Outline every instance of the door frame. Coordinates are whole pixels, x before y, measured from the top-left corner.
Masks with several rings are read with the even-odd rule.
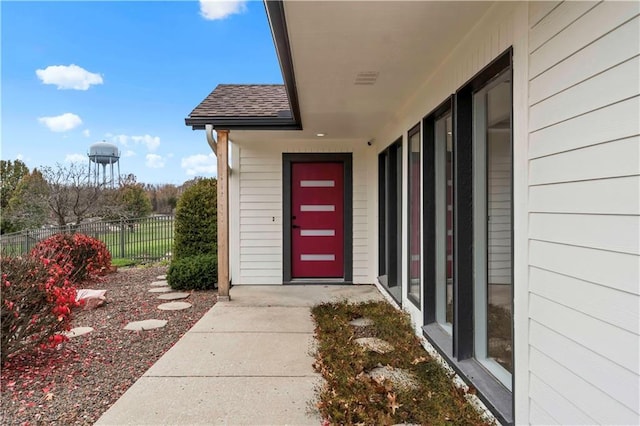
[[[283,163],[283,218],[282,222],[283,228],[283,284],[294,284],[305,282],[328,284],[349,284],[353,282],[353,196],[352,153],[282,153]],[[302,162],[312,163],[329,162],[338,162],[343,164],[344,176],[343,206],[344,222],[344,240],[343,244],[344,254],[344,268],[343,279],[292,279],[292,252],[291,214],[292,202],[292,163],[300,163]]]

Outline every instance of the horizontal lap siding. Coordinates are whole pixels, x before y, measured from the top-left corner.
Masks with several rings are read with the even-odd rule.
[[[640,420],[639,370],[640,350],[640,122],[640,38],[640,2],[563,2],[556,4],[532,4],[530,8],[529,57],[529,244],[530,336],[529,421],[533,423],[637,424]]]
[[[370,283],[374,265],[369,254],[370,237],[367,205],[368,199],[368,179],[365,161],[365,152],[361,149],[355,149],[355,144],[349,143],[316,142],[312,143],[300,141],[288,143],[275,141],[269,141],[263,145],[247,144],[240,147],[239,210],[240,255],[238,284],[282,284],[283,276],[282,205],[283,201],[282,186],[282,153],[290,153],[353,152],[353,277],[355,283]]]
[[[282,284],[282,279],[282,161],[280,152],[264,149],[251,149],[241,145],[240,152],[240,271],[239,284]]]

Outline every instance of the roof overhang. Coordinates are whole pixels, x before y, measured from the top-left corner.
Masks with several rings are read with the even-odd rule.
[[[195,115],[197,108],[185,120],[185,124],[195,130],[203,130],[207,124],[219,129],[238,130],[302,130],[302,124],[292,59],[283,2],[279,0],[265,0],[264,4],[284,82],[290,113],[288,117],[231,117],[224,115]]]
[[[265,0],[265,6],[275,45],[291,110],[289,118],[190,117],[185,121],[195,129],[202,129],[207,124],[236,131],[233,136],[234,142],[266,141],[276,137],[274,133],[265,134],[261,131],[288,130],[299,130],[294,132],[276,132],[278,137],[293,140],[318,140],[316,134],[321,133],[328,135],[322,140],[341,140],[368,141],[379,135],[388,124],[398,120],[406,106],[414,100],[415,94],[426,81],[437,87],[438,82],[429,80],[495,2],[469,1],[459,2],[437,1],[291,1]]]

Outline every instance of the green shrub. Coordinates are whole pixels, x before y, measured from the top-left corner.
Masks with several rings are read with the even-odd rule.
[[[167,272],[167,279],[168,283],[173,289],[180,290],[200,290],[213,289],[217,280],[217,256],[214,254],[202,254],[173,260]]]
[[[202,254],[216,254],[217,248],[217,181],[213,179],[201,179],[184,191],[177,204],[175,222],[175,236],[173,254],[175,260]]]

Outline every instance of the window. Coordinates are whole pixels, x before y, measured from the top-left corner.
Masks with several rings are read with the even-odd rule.
[[[420,308],[421,292],[421,194],[421,151],[420,124],[418,124],[408,133],[409,145],[408,174],[408,246],[409,261],[408,276],[409,280],[408,287],[408,298]]]
[[[470,385],[475,386],[480,397],[502,423],[511,423],[513,416],[512,394],[513,370],[513,224],[512,53],[511,48],[485,68],[423,120],[423,231],[424,335]]]
[[[453,315],[455,305],[453,295],[454,249],[454,211],[453,207],[454,183],[454,164],[453,157],[454,151],[452,113],[453,97],[444,102],[424,119],[422,124],[423,134],[422,154],[423,158],[423,272],[424,324],[437,324],[448,346],[451,346]]]
[[[402,141],[398,140],[379,154],[379,172],[378,205],[379,221],[378,225],[379,235],[379,281],[399,305],[402,300],[401,274],[402,256]]]
[[[512,314],[511,303],[513,296],[512,267],[512,192],[511,125],[511,89],[510,72],[505,71],[475,94],[473,98],[474,146],[474,238],[476,242],[474,266],[475,273],[474,299],[475,311],[475,357],[507,387],[511,389],[511,375],[513,370],[512,353]]]
[[[454,233],[453,220],[454,216],[453,195],[453,179],[454,175],[453,162],[453,148],[452,115],[450,110],[435,121],[435,192],[436,198],[435,203],[436,215],[435,219],[436,225],[436,263],[435,267],[436,281],[436,320],[448,333],[452,335],[453,315],[453,249]]]

